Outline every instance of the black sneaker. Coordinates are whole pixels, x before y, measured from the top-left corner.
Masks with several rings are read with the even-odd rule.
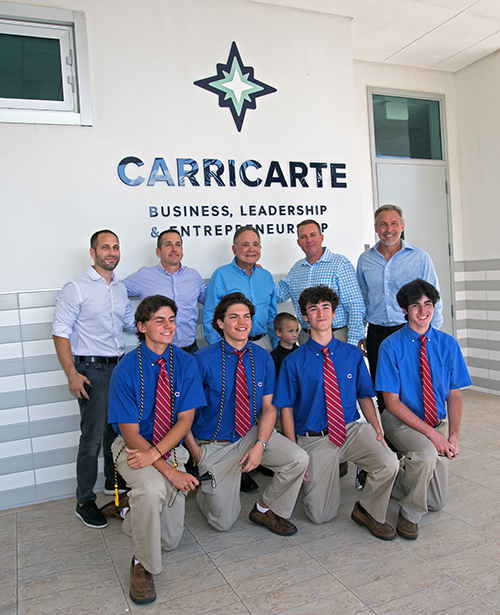
[[[104,494],[109,495],[115,495],[115,488],[114,483],[110,482],[111,481],[105,480]],[[126,483],[123,479],[118,482],[118,491],[120,495],[127,493],[129,489],[126,484]]]
[[[81,519],[86,526],[99,529],[105,528],[108,524],[108,522],[102,513],[101,513],[94,500],[88,500],[82,505],[77,504],[75,515]]]

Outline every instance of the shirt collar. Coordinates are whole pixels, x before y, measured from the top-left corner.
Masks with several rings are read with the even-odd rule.
[[[312,264],[310,264],[306,258],[303,259],[302,264],[303,265],[311,267],[317,264],[317,263],[331,260],[332,253],[331,252],[327,247],[323,246],[323,252],[319,260]]]
[[[322,354],[323,345],[313,340],[310,335],[306,343],[313,352],[318,355]],[[340,342],[332,335],[332,339],[327,345],[330,351],[330,354],[334,353],[336,348]]]
[[[401,239],[401,246],[400,250],[395,253],[401,252],[404,250],[414,250],[415,246],[412,245],[407,242],[403,239]],[[382,254],[379,252],[378,248],[381,242],[380,243],[380,239],[371,249],[371,250],[375,251],[384,258]]]
[[[89,266],[89,268],[87,272],[89,276],[92,281],[98,281],[103,280],[107,285],[107,281],[95,270],[93,266]],[[118,282],[118,278],[113,270],[112,273],[111,284],[114,284]]]
[[[157,268],[162,274],[171,275],[171,276],[180,274],[180,273],[185,267],[180,262],[180,268],[177,270],[172,274],[166,270],[160,261],[158,264]]]
[[[420,334],[415,331],[410,327],[408,322],[403,329],[403,332],[413,341],[420,341]],[[434,338],[435,334],[434,328],[431,325],[424,335],[426,336],[428,340],[432,340]]]
[[[245,269],[243,269],[237,265],[236,260],[237,260],[235,256],[233,260],[231,263],[232,266],[239,272],[244,275],[248,275]],[[252,274],[256,269],[257,264],[254,264],[251,271],[252,271]]]
[[[238,350],[232,346],[226,340],[224,345],[226,352],[229,356],[235,356],[231,354],[233,353],[231,352]],[[241,350],[247,349],[249,347],[249,343],[247,340],[247,343]],[[222,346],[222,339],[219,343],[220,346]]]
[[[162,355],[158,355],[150,349],[149,349],[144,340],[140,345],[141,354],[145,359],[153,364],[161,357],[164,357],[165,361],[169,362],[170,352],[169,344],[165,351]]]

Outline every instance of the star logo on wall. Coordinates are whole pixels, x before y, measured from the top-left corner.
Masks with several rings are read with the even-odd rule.
[[[215,94],[219,97],[219,107],[229,107],[238,131],[241,131],[246,111],[250,109],[256,109],[256,98],[262,96],[276,92],[276,88],[268,85],[254,78],[254,67],[244,66],[236,44],[233,41],[226,64],[216,64],[217,74],[211,77],[195,81],[194,84]]]

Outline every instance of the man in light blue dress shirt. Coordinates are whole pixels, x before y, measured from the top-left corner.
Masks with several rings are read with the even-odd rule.
[[[198,348],[196,341],[196,325],[198,318],[198,302],[204,304],[207,285],[195,269],[182,265],[183,251],[182,239],[180,233],[174,229],[167,229],[158,235],[156,254],[160,259],[160,263],[152,267],[143,267],[123,280],[128,292],[129,297],[138,296],[141,300],[148,296],[159,294],[166,296],[175,301],[178,310],[177,317],[177,328],[172,344],[190,353],[194,353]]]
[[[364,327],[365,308],[354,268],[348,259],[342,255],[333,253],[322,245],[324,238],[319,224],[313,220],[304,220],[297,225],[298,238],[297,243],[305,254],[306,258],[297,261],[286,276],[275,285],[277,302],[282,302],[291,299],[302,329],[299,338],[299,344],[303,344],[309,338],[310,325],[303,318],[299,304],[299,298],[303,290],[320,285],[326,285],[338,294],[340,302],[332,324],[335,338],[356,345],[364,337],[365,325]]]
[[[97,478],[99,450],[103,442],[104,469],[106,488],[113,494],[114,476],[114,466],[110,447],[117,435],[107,423],[108,392],[112,371],[122,356],[125,346],[123,331],[136,332],[133,308],[128,299],[126,289],[113,272],[120,260],[120,249],[118,237],[110,230],[101,230],[93,234],[90,243],[90,254],[95,263],[85,273],[73,279],[63,287],[56,301],[52,330],[56,352],[68,379],[69,391],[78,398],[81,417],[80,427],[81,433],[76,464],[77,486],[76,496],[77,500],[76,514],[88,527],[99,528],[107,526],[107,520],[96,506],[93,488]]]
[[[208,285],[203,315],[204,335],[209,344],[213,344],[221,340],[221,336],[213,329],[212,322],[215,309],[222,297],[233,292],[242,292],[252,303],[255,307],[255,314],[252,320],[252,326],[249,339],[270,351],[278,342],[273,323],[277,312],[277,305],[273,279],[270,272],[256,265],[261,255],[261,244],[258,230],[250,226],[239,227],[234,236],[232,249],[235,257],[232,262],[215,270]]]
[[[396,299],[396,295],[403,285],[417,278],[423,279],[433,285],[439,292],[439,283],[433,263],[427,252],[404,241],[401,237],[404,227],[403,213],[400,207],[386,203],[375,211],[375,230],[380,240],[372,248],[360,255],[357,266],[357,275],[366,308],[366,320],[368,327],[366,339],[360,341],[359,346],[368,358],[372,379],[375,383],[379,347],[383,340],[405,325],[405,316]],[[440,298],[435,307],[434,315],[431,325],[438,330],[443,324],[442,303]],[[378,405],[381,412],[385,407],[383,396],[378,392]]]

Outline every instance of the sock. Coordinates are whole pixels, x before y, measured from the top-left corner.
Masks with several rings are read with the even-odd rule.
[[[135,557],[134,555],[134,566],[135,566],[140,563]]]
[[[258,511],[262,513],[266,513],[269,509],[270,508],[262,507],[257,501],[256,506]]]
[[[130,509],[130,507],[126,506],[128,507],[124,507],[119,513],[121,518],[124,519],[126,514],[127,514]]]

